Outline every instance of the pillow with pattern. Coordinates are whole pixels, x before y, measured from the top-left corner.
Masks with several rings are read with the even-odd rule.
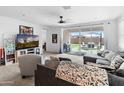
[[[107,61],[112,61],[116,56],[117,54],[114,52],[111,51],[105,55],[105,59],[109,60]]]
[[[119,68],[119,69],[123,69],[124,71],[124,61]]]
[[[111,65],[109,66],[115,67],[113,68],[118,69],[124,61],[124,59],[119,55],[118,55],[111,61]]]

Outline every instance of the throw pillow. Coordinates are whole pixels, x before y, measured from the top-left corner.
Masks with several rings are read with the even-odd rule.
[[[110,52],[111,51],[107,50],[104,50],[101,55],[102,57],[106,57],[104,56]]]
[[[120,66],[124,61],[124,59],[119,55],[117,55],[112,61],[110,66],[115,67],[113,68],[118,69]]]
[[[123,69],[124,71],[124,61],[119,68],[119,69]]]
[[[46,60],[45,62],[45,66],[49,66],[48,67],[53,69],[57,69],[57,68],[60,63],[60,61],[58,61]]]
[[[97,59],[96,62],[98,64],[104,65],[108,65],[109,66],[111,64],[110,61],[109,61],[105,59]]]
[[[60,61],[58,57],[50,56],[50,60],[53,61]]]
[[[117,54],[111,51],[105,55],[105,59],[109,60],[110,62],[115,58]]]

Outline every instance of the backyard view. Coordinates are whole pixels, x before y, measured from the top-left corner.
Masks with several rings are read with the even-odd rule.
[[[96,53],[100,50],[103,50],[104,48],[104,36],[103,31],[88,31],[86,32],[71,32],[70,35],[70,44],[69,45],[71,53],[72,52],[76,52],[89,53]]]

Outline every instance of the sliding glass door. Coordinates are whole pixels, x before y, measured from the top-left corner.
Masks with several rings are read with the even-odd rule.
[[[96,53],[101,50],[104,50],[104,33],[103,24],[99,24],[95,25],[91,25],[89,26],[88,24],[88,26],[73,28],[69,29],[65,29],[67,30],[65,31],[63,37],[64,35],[63,39],[64,37],[64,47],[66,51],[64,52],[78,52],[82,53],[80,52],[85,53]]]
[[[100,50],[104,49],[104,36],[103,31],[88,31],[84,32],[81,32],[81,38],[80,36],[81,40],[80,38],[81,42],[80,40],[81,44],[81,49],[80,47],[81,52],[95,53],[96,53]]]
[[[71,52],[83,52],[92,53],[96,53],[100,50],[103,50],[104,48],[104,36],[103,31],[84,31],[82,32],[70,32],[70,38],[71,36],[70,43],[70,48]]]
[[[70,32],[70,48],[71,52],[80,52],[80,32]]]

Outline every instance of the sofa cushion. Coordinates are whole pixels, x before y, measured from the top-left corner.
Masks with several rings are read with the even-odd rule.
[[[124,77],[124,62],[123,62],[120,67],[116,70],[116,74],[119,76],[120,76]]]
[[[116,75],[124,77],[124,69],[119,69],[116,71]]]
[[[119,55],[117,55],[112,61],[110,66],[115,67],[115,69],[118,69],[124,61],[124,59]]]
[[[114,75],[110,73],[108,73],[108,78],[110,87],[111,86],[124,86],[124,78],[116,75]]]
[[[98,64],[104,65],[108,65],[108,66],[112,63],[110,61],[103,59],[97,59],[96,62]]]

